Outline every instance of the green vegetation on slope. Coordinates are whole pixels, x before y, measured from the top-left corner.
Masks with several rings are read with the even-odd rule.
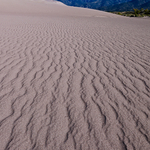
[[[111,12],[113,13],[124,16],[133,17],[140,17],[149,16],[150,18],[150,9],[145,9],[145,11],[142,7],[139,11],[139,9],[133,9],[133,11],[129,11],[119,12]]]

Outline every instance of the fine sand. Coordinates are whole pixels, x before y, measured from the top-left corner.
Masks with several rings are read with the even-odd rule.
[[[0,150],[150,150],[150,19],[146,18],[129,18],[100,11],[66,6],[61,3],[38,0],[0,0]]]

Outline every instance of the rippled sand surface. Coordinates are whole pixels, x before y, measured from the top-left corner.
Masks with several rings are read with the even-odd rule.
[[[70,7],[50,2],[22,0],[0,0],[0,102],[0,150],[150,150],[150,41],[150,19],[142,18],[127,18],[104,12],[94,10]]]

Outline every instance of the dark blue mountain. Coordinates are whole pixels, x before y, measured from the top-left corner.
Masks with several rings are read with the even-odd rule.
[[[143,8],[144,9],[150,9],[150,0],[132,0],[132,1],[124,3],[111,6],[103,6],[98,8],[98,9],[108,11],[132,11],[134,8],[139,9]]]
[[[67,5],[71,6],[84,7],[89,8],[98,9],[102,7],[112,6],[115,5],[131,1],[132,0],[57,0],[60,1]]]
[[[107,11],[129,11],[134,9],[132,8],[142,9],[140,8],[146,9],[150,9],[150,0],[57,0],[61,2],[62,2],[67,5],[71,6],[82,7],[96,9]]]

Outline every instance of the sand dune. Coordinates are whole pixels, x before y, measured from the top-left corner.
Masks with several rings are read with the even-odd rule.
[[[127,18],[104,12],[80,8],[75,8],[57,4],[52,2],[21,0],[0,0],[0,150],[150,150],[150,41],[150,20],[142,18]]]

